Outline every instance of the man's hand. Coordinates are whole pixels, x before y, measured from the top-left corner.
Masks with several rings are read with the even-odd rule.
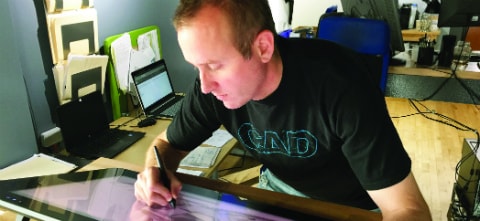
[[[170,171],[166,171],[171,183],[171,190],[167,189],[162,183],[160,179],[159,167],[147,167],[144,171],[140,172],[137,176],[137,180],[135,183],[135,196],[138,200],[142,201],[151,207],[157,205],[163,206],[167,206],[169,201],[173,198],[177,198],[182,186],[181,182]]]

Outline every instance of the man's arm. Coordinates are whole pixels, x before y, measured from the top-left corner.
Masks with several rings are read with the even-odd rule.
[[[181,182],[176,178],[174,174],[180,162],[188,153],[188,152],[177,150],[171,146],[166,137],[166,131],[164,131],[156,137],[148,149],[146,157],[144,170],[138,174],[136,183],[135,184],[135,195],[137,199],[142,201],[151,206],[157,204],[163,206],[167,205],[172,198],[176,198],[182,187]],[[171,189],[169,190],[165,187],[164,187],[160,181],[160,177],[156,159],[153,148],[156,146],[162,159],[161,159],[165,164],[168,177],[169,176],[171,183]]]
[[[428,207],[419,189],[415,179],[411,172],[405,179],[398,183],[386,188],[378,190],[368,191],[369,194],[382,211],[383,220],[393,220],[428,221],[432,220],[430,212]]]
[[[166,136],[166,129],[156,137],[153,141],[148,150],[146,154],[145,168],[152,167],[158,167],[157,164],[155,155],[153,149],[156,146],[162,159],[165,164],[167,168],[166,169],[174,173],[178,167],[180,162],[189,152],[181,151],[177,150],[171,146]]]

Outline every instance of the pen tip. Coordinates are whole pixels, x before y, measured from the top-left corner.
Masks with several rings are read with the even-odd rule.
[[[172,199],[169,203],[171,208],[176,208],[176,203],[174,199]]]

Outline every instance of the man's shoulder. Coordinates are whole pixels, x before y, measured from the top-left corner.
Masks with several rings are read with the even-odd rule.
[[[324,56],[347,55],[352,56],[357,53],[350,49],[330,41],[315,38],[311,39],[303,38],[282,38],[280,37],[277,39],[280,51],[284,54],[292,54],[306,56],[314,56],[312,57],[320,56]]]

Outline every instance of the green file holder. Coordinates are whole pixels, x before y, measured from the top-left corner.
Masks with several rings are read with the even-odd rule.
[[[128,94],[123,93],[118,86],[113,62],[111,54],[111,44],[117,39],[123,35],[124,33],[116,35],[105,38],[104,45],[105,54],[109,56],[109,60],[107,68],[107,73],[110,84],[110,96],[112,108],[113,115],[113,121],[121,117],[123,113],[129,113],[128,102]],[[160,54],[162,54],[161,48],[160,29],[156,26],[149,26],[130,31],[128,33],[130,36],[132,48],[137,48],[137,40],[138,36],[149,32],[153,30],[157,30],[157,35],[159,50]]]

